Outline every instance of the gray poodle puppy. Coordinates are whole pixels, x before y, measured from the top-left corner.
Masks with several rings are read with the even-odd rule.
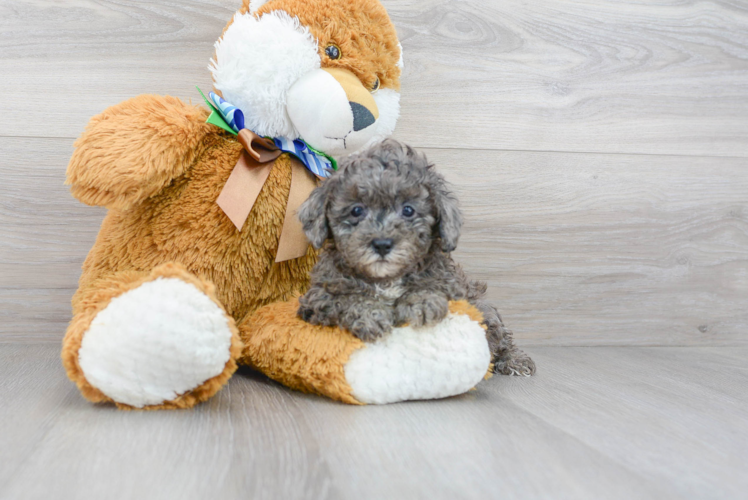
[[[483,300],[487,284],[468,279],[460,266],[453,261],[450,254],[456,247],[460,233],[462,218],[456,199],[449,191],[444,179],[425,158],[414,150],[393,140],[387,140],[359,154],[351,156],[341,162],[340,169],[317,188],[298,211],[306,234],[316,248],[325,246],[312,272],[310,290],[300,298],[299,317],[312,324],[343,327],[362,340],[371,341],[406,323],[415,326],[432,325],[448,315],[448,300],[467,300],[482,312],[495,371],[502,374],[531,375],[535,372],[535,363],[514,345],[511,332],[505,328],[497,309]]]

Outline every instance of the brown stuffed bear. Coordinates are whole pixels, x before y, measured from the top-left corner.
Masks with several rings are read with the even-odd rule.
[[[224,128],[206,122],[211,112],[170,97],[143,95],[112,107],[93,118],[78,141],[66,175],[74,196],[84,203],[109,208],[96,242],[85,261],[78,289],[72,301],[74,315],[64,339],[62,357],[68,374],[89,401],[115,403],[122,408],[185,408],[210,398],[230,378],[240,361],[257,367],[249,350],[242,355],[241,335],[255,335],[245,318],[263,305],[288,299],[304,290],[317,254],[300,238],[293,211],[324,171],[311,167],[364,148],[392,133],[399,113],[400,44],[386,11],[377,0],[247,0],[223,32],[210,67],[214,80],[213,113],[221,112]],[[304,364],[283,382],[308,391],[322,383],[334,386],[341,368],[334,356],[345,356],[355,345],[316,347],[302,338],[309,349],[274,361],[272,353],[254,352],[265,365],[296,363],[303,354]],[[316,382],[303,379],[311,366],[316,370]]]

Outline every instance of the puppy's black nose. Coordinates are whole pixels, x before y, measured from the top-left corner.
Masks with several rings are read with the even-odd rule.
[[[372,245],[375,250],[379,255],[384,256],[388,254],[391,250],[394,243],[393,239],[375,239],[372,241]]]
[[[354,131],[362,130],[373,124],[376,120],[373,114],[367,108],[362,105],[355,102],[349,102],[353,114],[354,122]]]

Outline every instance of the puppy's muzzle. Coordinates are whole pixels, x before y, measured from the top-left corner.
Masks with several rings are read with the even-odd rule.
[[[374,249],[376,253],[383,257],[390,253],[394,245],[394,240],[390,238],[382,239],[374,239],[371,244]]]

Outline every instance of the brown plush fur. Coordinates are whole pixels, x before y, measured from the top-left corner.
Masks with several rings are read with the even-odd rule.
[[[231,135],[204,123],[207,112],[170,97],[140,96],[113,107],[94,119],[79,140],[68,170],[68,179],[73,193],[86,203],[110,207],[97,239],[84,264],[78,290],[73,298],[73,318],[64,342],[65,365],[71,378],[78,383],[84,396],[94,401],[107,400],[103,395],[82,381],[82,375],[70,356],[76,356],[82,336],[91,320],[112,298],[128,289],[123,287],[151,275],[151,271],[163,264],[176,263],[185,268],[185,281],[197,280],[210,285],[215,300],[237,322],[262,305],[288,298],[305,290],[317,254],[311,248],[304,258],[278,263],[273,261],[283,223],[290,182],[290,160],[286,153],[278,158],[256,202],[263,210],[253,210],[240,233],[215,203],[241,152],[241,146]],[[161,407],[189,406],[209,397],[202,386]],[[225,383],[230,373],[225,377],[206,382],[211,389],[216,382]]]
[[[352,351],[365,347],[363,342],[342,329],[330,327],[318,327],[308,324],[297,317],[298,299],[285,302],[278,302],[261,308],[239,325],[244,345],[241,361],[261,371],[271,378],[291,388],[305,392],[319,394],[350,404],[362,404],[350,395],[351,389],[345,380],[344,367]]]
[[[75,151],[68,167],[66,184],[71,185],[71,193],[85,204],[105,206],[109,208],[125,209],[157,193],[178,176],[183,174],[203,150],[202,141],[215,127],[204,123],[208,115],[205,109],[184,105],[178,98],[142,95],[112,107],[90,120],[85,134],[75,142]]]
[[[397,34],[385,9],[378,0],[316,0],[312,2],[305,0],[271,0],[256,11],[258,16],[274,10],[283,10],[300,19],[302,25],[307,26],[318,41],[319,51],[323,67],[347,69],[354,73],[366,87],[371,88],[378,77],[381,87],[399,90],[401,72],[397,65],[399,52]],[[341,49],[342,57],[337,60],[330,60],[325,53],[325,48],[331,44],[335,44]],[[249,9],[248,0],[244,0],[244,5],[239,12],[246,13]]]
[[[73,193],[86,193],[81,201],[110,200],[116,206],[128,205],[127,211],[110,206],[96,242],[84,264],[79,288],[73,300],[74,312],[79,310],[78,304],[99,287],[99,281],[121,271],[149,271],[160,264],[177,262],[196,275],[215,284],[218,298],[228,313],[238,321],[261,305],[288,298],[306,287],[315,256],[311,249],[305,258],[274,264],[274,256],[283,222],[290,181],[290,162],[287,154],[280,156],[256,202],[263,210],[253,210],[240,233],[215,203],[241,152],[241,145],[230,135],[213,126],[204,124],[205,113],[174,98],[154,96],[141,96],[108,109],[105,121],[96,117],[80,139],[69,168]],[[132,194],[144,192],[144,188],[131,184],[107,185],[113,167],[118,172],[141,172],[142,185],[153,186],[155,179],[165,178],[165,170],[179,173],[158,193],[136,203]],[[180,122],[154,140],[147,132],[159,126],[165,115],[191,118]],[[201,139],[190,149],[181,146],[191,133]],[[163,115],[154,116],[148,112],[155,107],[164,110]],[[119,127],[125,128],[130,134],[115,134]],[[97,151],[95,157],[88,151]]]
[[[85,302],[79,303],[79,310],[70,325],[64,338],[62,356],[64,366],[69,376],[77,385],[84,396],[94,402],[111,402],[112,400],[90,384],[85,378],[78,361],[78,354],[84,334],[95,316],[108,305],[112,299],[147,282],[160,278],[178,278],[193,285],[208,296],[212,301],[221,306],[215,294],[215,287],[211,284],[195,277],[178,264],[165,264],[148,273],[133,271],[124,271],[110,275],[98,283],[98,287],[90,294]],[[237,368],[236,360],[240,354],[242,347],[234,319],[226,315],[227,322],[232,333],[231,342],[231,355],[222,373],[208,380],[193,390],[163,404],[148,406],[144,409],[161,409],[188,408],[213,396],[228,380]],[[133,409],[129,405],[116,403],[120,409]]]
[[[297,316],[298,298],[287,302],[274,303],[259,309],[238,327],[244,346],[240,362],[248,364],[261,371],[271,378],[289,387],[305,392],[322,395],[349,404],[362,404],[351,395],[351,389],[345,378],[344,367],[352,353],[359,349],[366,348],[366,344],[342,328],[311,325]],[[484,322],[481,312],[466,301],[456,301],[449,304],[450,313],[465,314],[478,323]],[[489,367],[487,378],[491,371]]]

